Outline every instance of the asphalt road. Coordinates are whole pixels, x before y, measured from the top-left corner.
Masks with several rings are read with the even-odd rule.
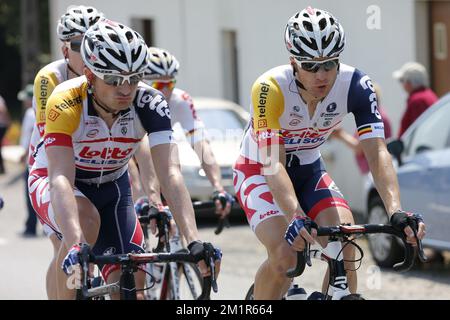
[[[51,243],[43,236],[26,240],[20,236],[26,218],[24,186],[20,172],[21,168],[17,164],[7,163],[8,174],[0,175],[0,193],[5,200],[5,207],[0,212],[0,272],[2,279],[0,286],[0,299],[46,299],[45,286],[45,273],[52,254]],[[387,270],[380,270],[373,262],[365,240],[360,240],[359,244],[364,248],[365,256],[363,263],[358,273],[359,277],[359,292],[369,299],[450,299],[450,267],[443,265],[428,266],[426,270],[416,269],[404,274],[400,274]],[[212,242],[222,248],[224,255],[221,273],[219,279],[219,292],[212,295],[212,299],[235,299],[240,300],[244,298],[247,290],[252,283],[254,275],[259,265],[265,259],[265,251],[246,224],[240,224],[224,230],[221,235],[214,235],[214,225],[200,227],[200,233],[203,240]],[[304,275],[297,282],[309,292],[319,289],[325,269],[325,264],[318,261],[313,261],[313,267],[306,270]]]

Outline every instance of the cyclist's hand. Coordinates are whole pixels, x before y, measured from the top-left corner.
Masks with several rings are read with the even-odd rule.
[[[169,237],[173,237],[176,233],[177,229],[175,221],[171,212],[168,206],[164,206],[160,205],[159,208],[154,208],[159,212],[164,212],[161,214],[165,214],[168,217],[169,221]],[[154,231],[152,228],[152,233],[155,234],[157,229],[157,226],[156,221],[153,220],[151,224],[150,223],[150,228],[154,227]],[[160,238],[160,241],[162,242],[165,240],[162,238]],[[151,212],[152,210],[152,206],[150,210]]]
[[[403,231],[407,237],[407,242],[413,246],[417,245],[416,239],[414,235],[413,228],[417,231],[417,236],[420,240],[424,238],[425,234],[425,226],[424,221],[422,215],[414,213],[402,211],[403,210],[398,210],[390,217],[390,222],[393,227],[399,231]]]
[[[61,265],[61,267],[66,274],[68,275],[72,274],[75,270],[75,269],[79,264],[79,256],[81,249],[81,244],[74,244],[69,250]]]
[[[224,191],[214,191],[213,196],[213,200],[215,204],[216,210],[215,208],[215,213],[220,216],[221,219],[225,218],[231,212],[231,208],[234,202],[234,197],[230,194],[227,192],[223,190]]]
[[[311,244],[315,243],[315,239],[317,235],[317,229],[318,227],[316,223],[307,217],[301,216],[296,216],[291,222],[288,227],[285,234],[284,238],[293,249],[297,251],[303,251],[306,245],[305,241]],[[311,230],[311,233],[308,232],[308,229]]]
[[[149,202],[148,197],[142,196],[144,197],[140,197],[134,204],[135,211],[138,217],[141,216],[145,216],[148,214],[150,205]]]
[[[206,264],[205,260],[205,251],[203,242],[199,241],[193,241],[188,245],[188,249],[193,256],[194,256],[196,261],[198,261],[197,265],[203,277],[211,276],[211,271],[209,267],[210,266]],[[220,268],[222,256],[222,252],[220,248],[214,247],[214,265],[216,280],[220,272]]]

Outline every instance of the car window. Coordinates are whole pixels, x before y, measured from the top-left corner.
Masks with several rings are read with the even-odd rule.
[[[448,103],[436,110],[416,128],[414,130],[410,137],[410,141],[405,143],[407,144],[406,155],[412,155],[429,150],[439,150],[448,147],[450,131],[450,103]]]
[[[234,112],[230,110],[224,109],[197,109],[197,113],[202,121],[203,121],[208,131],[208,136],[213,139],[218,139],[220,140],[238,137],[240,138],[244,129],[245,125],[244,120],[241,120],[238,115]]]

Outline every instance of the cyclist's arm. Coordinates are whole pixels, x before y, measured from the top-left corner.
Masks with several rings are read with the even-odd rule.
[[[208,179],[215,190],[222,191],[223,187],[221,181],[221,173],[220,168],[216,160],[209,143],[207,140],[202,140],[194,144],[193,148],[197,155],[201,163],[201,165]]]
[[[48,161],[48,170],[51,195],[51,203],[56,217],[57,223],[61,231],[64,236],[64,240],[68,249],[75,243],[85,242],[81,230],[75,197],[73,191],[75,172],[74,154],[72,147],[58,146],[48,146],[46,150]]]
[[[154,168],[152,157],[149,147],[148,136],[145,136],[139,144],[139,146],[135,154],[135,158],[139,167],[138,175],[138,179],[137,183],[141,182],[143,190],[148,197],[151,204],[161,204],[162,202],[160,194],[160,188],[159,181]]]
[[[380,138],[372,138],[359,141],[369,165],[370,170],[372,174],[376,188],[382,199],[389,217],[396,211],[401,209],[399,186],[398,183],[397,176],[392,164],[392,159],[386,147],[384,139]]]
[[[178,149],[176,144],[172,143],[157,144],[151,148],[151,153],[156,173],[159,179],[162,191],[168,203],[177,225],[186,239],[188,243],[199,239],[194,212],[190,196],[184,182],[179,166]]]

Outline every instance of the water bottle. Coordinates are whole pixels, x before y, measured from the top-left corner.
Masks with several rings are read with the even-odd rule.
[[[306,300],[307,298],[307,294],[304,288],[298,287],[297,283],[296,285],[295,283],[288,291],[287,293],[286,300]]]

